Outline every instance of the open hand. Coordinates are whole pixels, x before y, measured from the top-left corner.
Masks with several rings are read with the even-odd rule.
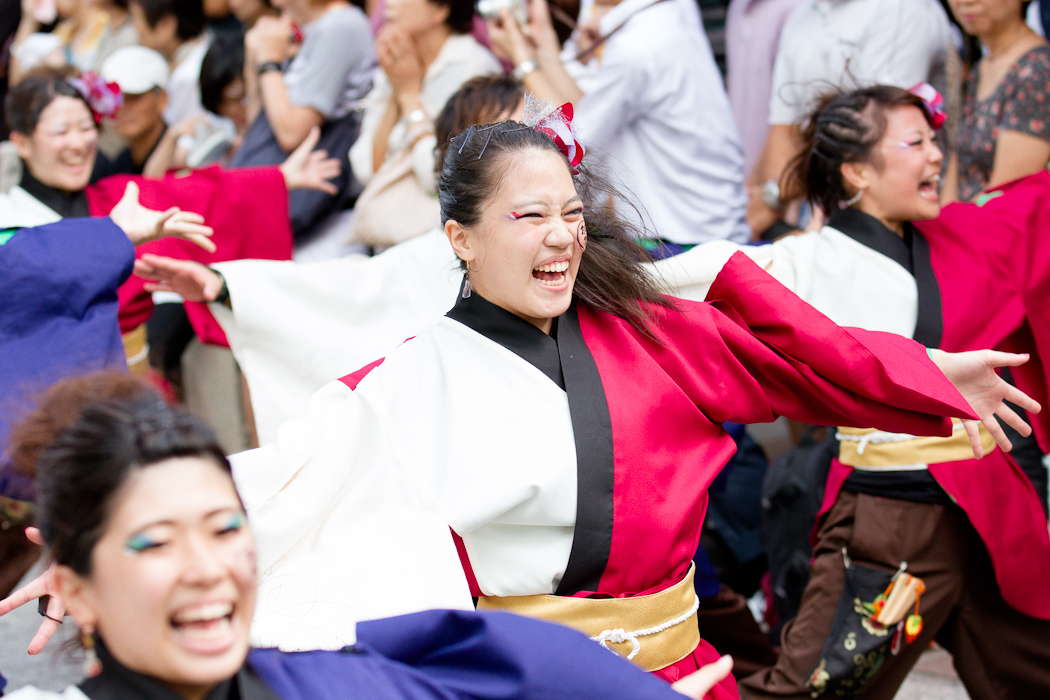
[[[292,39],[291,19],[284,17],[279,18],[265,16],[259,18],[245,36],[245,43],[255,61],[259,63],[271,61],[280,63],[289,57]]]
[[[65,612],[65,607],[58,594],[55,572],[56,565],[52,563],[44,573],[0,602],[0,616],[46,595],[50,596],[46,614],[28,648],[28,653],[34,655],[42,651],[57,630]],[[37,544],[44,544],[37,528],[30,527],[25,530],[27,538]]]
[[[210,302],[215,300],[222,289],[223,283],[219,275],[204,265],[196,262],[149,254],[144,254],[141,258],[135,261],[134,272],[138,276],[151,281],[144,285],[145,291],[168,291],[177,293],[188,301],[201,302]]]
[[[717,662],[703,666],[697,671],[679,680],[672,685],[672,689],[683,695],[697,700],[701,700],[713,689],[715,685],[728,676],[733,667],[732,659],[728,655],[720,658]]]
[[[1009,401],[1030,413],[1038,413],[1041,409],[1039,403],[1018,389],[1005,382],[995,371],[998,367],[1017,367],[1026,363],[1030,356],[986,350],[957,353],[948,353],[938,350],[931,350],[931,358],[969,404],[1001,449],[1009,452],[1012,446],[995,417],[999,417],[1025,437],[1031,434],[1031,427],[1003,402]],[[963,420],[975,457],[979,460],[983,455],[978,423],[972,420]]]
[[[313,189],[333,195],[337,194],[338,188],[328,180],[339,175],[341,170],[340,161],[328,157],[328,153],[323,150],[313,151],[320,137],[320,129],[314,126],[303,141],[280,166],[288,190],[301,189]]]
[[[134,182],[129,182],[121,199],[108,215],[125,233],[135,246],[166,237],[178,238],[189,241],[210,252],[214,252],[217,246],[209,239],[214,230],[203,223],[205,219],[200,214],[180,210],[177,206],[162,212],[147,208],[139,203],[139,186]]]

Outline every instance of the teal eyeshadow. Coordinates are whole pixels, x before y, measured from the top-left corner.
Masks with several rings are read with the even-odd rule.
[[[224,529],[232,530],[233,529],[238,529],[244,526],[245,522],[245,516],[241,513],[237,512],[232,514],[231,515],[229,521]]]
[[[125,545],[126,549],[136,552],[141,552],[156,544],[155,541],[146,535],[141,533],[133,536]]]

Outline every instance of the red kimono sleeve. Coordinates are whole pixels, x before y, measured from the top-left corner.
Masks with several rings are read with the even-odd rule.
[[[659,341],[650,350],[664,369],[713,422],[766,423],[781,414],[806,423],[876,428],[892,432],[947,436],[952,432],[950,416],[974,418],[971,408],[929,358],[923,345],[892,334],[840,327],[785,288],[740,252],[731,258],[712,285],[706,304],[678,301],[680,311],[661,310],[655,326]]]
[[[140,186],[140,202],[147,207],[161,211],[173,206],[201,214],[214,230],[212,239],[217,249],[215,253],[209,253],[188,241],[165,239],[140,246],[136,252],[137,257],[146,252],[210,264],[222,261],[248,258],[278,260],[290,260],[292,251],[292,237],[288,209],[288,194],[283,177],[277,167],[222,169],[216,166],[196,171],[189,175],[170,174],[161,179],[121,176],[106,178],[86,189],[92,215],[105,217],[121,198],[129,181],[134,181]],[[143,288],[144,280],[134,275],[119,289],[121,330],[126,333],[146,321],[152,312],[152,298]],[[186,302],[187,315],[201,341],[226,346],[225,335],[204,304]]]

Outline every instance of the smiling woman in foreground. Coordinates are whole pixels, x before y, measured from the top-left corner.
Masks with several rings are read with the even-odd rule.
[[[605,698],[620,695],[655,699],[682,696],[569,629],[508,615],[437,611],[359,624],[355,646],[338,651],[289,654],[273,650],[249,650],[248,633],[256,602],[256,550],[227,462],[212,432],[197,418],[165,404],[158,394],[129,377],[104,373],[56,384],[31,416],[16,429],[13,450],[18,465],[37,474],[42,536],[54,560],[49,590],[62,599],[82,635],[87,680],[61,694],[67,700],[121,698],[207,700],[274,700],[342,698],[432,700],[458,698]],[[726,659],[678,687],[697,699],[732,666]],[[60,695],[27,687],[9,696],[18,700],[56,698]]]

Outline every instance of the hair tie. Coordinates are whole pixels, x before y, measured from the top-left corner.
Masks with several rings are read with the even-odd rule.
[[[571,103],[566,103],[555,109],[551,100],[538,100],[530,93],[525,96],[525,115],[522,123],[550,137],[568,160],[574,175],[578,173],[578,169],[586,150],[576,138],[572,123],[574,112]]]
[[[101,76],[88,70],[79,77],[70,77],[66,81],[77,90],[88,104],[93,114],[96,124],[101,122],[102,117],[114,118],[123,104],[123,96],[119,87],[116,82],[106,82]]]
[[[934,129],[939,130],[947,119],[947,115],[943,107],[943,99],[939,92],[931,85],[926,82],[922,82],[911,87],[908,91],[921,99]]]

